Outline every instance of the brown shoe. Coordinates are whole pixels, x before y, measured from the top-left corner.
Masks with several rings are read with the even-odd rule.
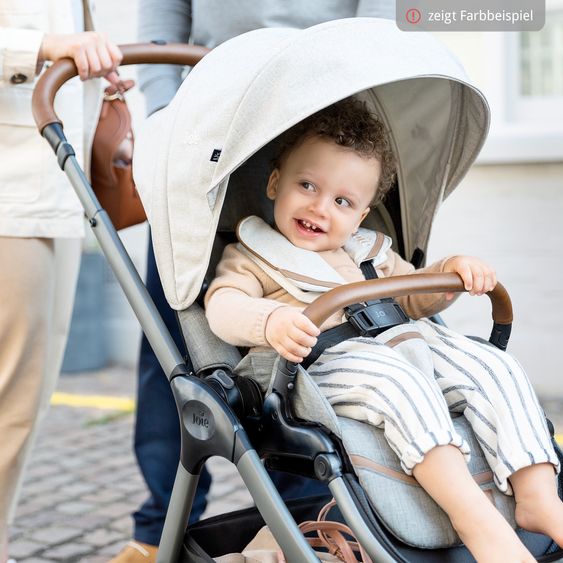
[[[129,541],[123,549],[118,554],[115,558],[111,559],[109,563],[156,563],[158,548],[157,546],[135,541]]]

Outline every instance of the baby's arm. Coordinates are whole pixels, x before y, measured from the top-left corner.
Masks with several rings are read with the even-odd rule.
[[[283,357],[293,362],[301,362],[311,352],[311,348],[315,345],[320,331],[318,327],[296,307],[283,306],[275,310],[270,314],[266,324],[265,335],[268,343]]]
[[[206,314],[211,330],[222,339],[231,344],[238,346],[271,346],[284,357],[292,361],[301,361],[315,343],[319,330],[297,307],[290,307],[276,300],[264,298],[263,276],[257,266],[237,249],[235,245],[228,245],[217,268],[217,274],[210,286],[205,297]]]
[[[235,346],[249,347],[258,346],[268,346],[265,336],[266,322],[273,311],[283,305],[275,301],[257,297],[253,297],[238,289],[230,287],[225,287],[215,290],[210,297],[206,299],[206,316],[210,327],[213,333],[226,342]]]
[[[391,276],[418,273],[434,273],[457,272],[462,278],[466,289],[473,295],[480,295],[493,289],[496,284],[496,276],[494,270],[480,259],[466,256],[454,256],[445,258],[423,268],[417,270],[408,262],[404,260],[397,254],[389,251],[389,257],[382,269],[385,276]],[[458,294],[450,293],[435,293],[431,294],[417,294],[396,298],[410,318],[417,319],[434,315],[439,313],[450,305],[453,299]]]

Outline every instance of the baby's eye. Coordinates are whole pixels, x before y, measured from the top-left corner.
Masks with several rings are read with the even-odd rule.
[[[351,207],[351,202],[345,198],[341,197],[337,197],[335,200],[335,201],[338,206],[345,207]]]
[[[307,191],[314,191],[315,187],[312,183],[306,181],[302,181],[304,182],[301,182],[301,186]]]

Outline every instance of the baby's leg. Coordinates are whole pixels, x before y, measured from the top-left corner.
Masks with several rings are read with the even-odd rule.
[[[366,422],[383,429],[388,443],[398,456],[404,471],[410,475],[414,466],[421,462],[427,452],[439,445],[454,445],[469,455],[468,446],[454,428],[445,402],[434,381],[408,362],[392,348],[369,339],[358,338],[340,344],[324,352],[318,360],[309,367],[309,372],[338,415]]]
[[[459,450],[452,446],[439,446],[427,453],[422,462],[415,466],[413,474],[420,484],[448,515],[459,536],[478,562],[502,563],[534,562],[535,560],[518,538],[514,531],[485,495],[473,479]]]
[[[437,380],[450,407],[464,413],[471,424],[495,475],[495,480],[501,491],[510,493],[512,484],[516,502],[516,520],[519,526],[530,531],[545,533],[563,547],[563,505],[558,495],[554,468],[559,468],[559,462],[552,446],[543,411],[528,379],[519,363],[508,354],[488,345],[475,342],[441,327],[421,322],[421,328],[433,352]]]
[[[463,413],[471,425],[494,474],[496,483],[500,490],[509,494],[511,490],[509,477],[522,468],[537,464],[547,463],[559,468],[559,462],[552,445],[542,409],[527,377],[519,363],[507,353],[487,344],[474,341],[447,329],[421,320],[417,323],[433,353],[436,380],[451,410]]]
[[[463,455],[469,453],[467,445],[454,429],[444,398],[435,384],[432,375],[422,372],[389,345],[385,346],[371,339],[358,338],[338,345],[328,350],[309,368],[309,372],[338,414],[384,427],[385,435],[391,447],[397,454],[406,473],[415,475],[420,483],[448,515],[463,541],[478,560],[494,563],[534,561],[507,522],[491,503],[472,478]]]
[[[523,468],[515,472],[510,478],[516,502],[516,510],[515,515],[518,525],[529,531],[543,533],[555,541],[559,546],[563,548],[563,503],[558,496],[553,464],[541,463]]]

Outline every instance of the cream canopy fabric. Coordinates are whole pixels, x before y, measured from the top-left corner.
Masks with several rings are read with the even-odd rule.
[[[300,120],[339,100],[358,93],[376,110],[389,129],[399,162],[398,174],[405,249],[408,257],[416,247],[426,250],[432,220],[441,201],[454,189],[476,157],[486,137],[489,121],[488,105],[480,92],[471,85],[459,63],[439,41],[429,34],[400,32],[394,22],[369,17],[331,21],[303,30],[275,28],[257,30],[232,39],[213,50],[189,74],[170,105],[149,118],[135,140],[134,177],[150,221],[157,262],[167,300],[177,311],[188,307],[197,297],[205,274],[230,175],[262,147]]]

